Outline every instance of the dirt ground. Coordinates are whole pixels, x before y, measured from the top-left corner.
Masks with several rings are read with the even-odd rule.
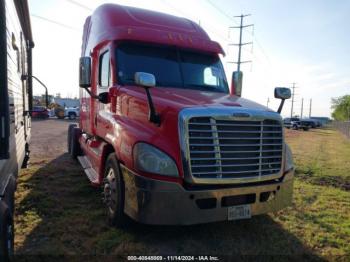
[[[31,149],[31,162],[36,162],[42,160],[54,159],[67,151],[67,144],[66,139],[68,126],[75,123],[74,121],[64,120],[49,119],[47,120],[33,120],[32,127],[32,133],[30,151]]]
[[[127,255],[230,255],[265,255],[265,260],[269,261],[269,255],[289,255],[292,260],[304,259],[322,262],[327,254],[343,255],[347,253],[348,234],[344,231],[339,236],[340,229],[332,222],[320,220],[320,216],[327,219],[327,215],[321,212],[334,204],[327,202],[331,195],[333,201],[341,206],[329,216],[345,223],[340,225],[346,229],[347,218],[337,217],[338,210],[349,211],[346,199],[350,198],[348,192],[335,188],[316,185],[296,179],[293,206],[277,213],[254,217],[250,220],[215,223],[191,226],[150,226],[133,223],[125,230],[108,227],[100,189],[91,187],[83,171],[77,162],[71,159],[66,152],[66,134],[70,121],[49,119],[44,121],[34,121],[33,125],[30,168],[22,171],[20,175],[16,195],[15,236],[15,252],[20,255],[113,255],[124,260]],[[299,139],[304,133],[287,133],[287,139]],[[278,261],[287,259],[289,257],[279,257]],[[308,134],[313,137],[315,133]]]

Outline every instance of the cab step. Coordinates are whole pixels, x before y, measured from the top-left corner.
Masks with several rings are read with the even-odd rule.
[[[90,162],[86,156],[77,156],[78,160],[83,168],[85,173],[92,184],[96,186],[99,186],[99,177],[97,172],[95,171]]]

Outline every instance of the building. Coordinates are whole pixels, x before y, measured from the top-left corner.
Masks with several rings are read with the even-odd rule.
[[[67,98],[60,98],[57,97],[53,98],[54,103],[55,103],[63,107],[79,107],[80,105],[79,99]]]

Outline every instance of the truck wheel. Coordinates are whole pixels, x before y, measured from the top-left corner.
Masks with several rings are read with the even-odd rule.
[[[67,148],[69,155],[71,152],[71,144],[72,130],[76,127],[78,126],[75,124],[70,124],[68,128],[67,137]]]
[[[68,114],[69,120],[75,120],[76,118],[76,114],[71,112]]]
[[[1,261],[9,261],[13,254],[14,246],[14,234],[13,219],[9,209],[4,203],[0,203],[1,207],[0,208],[0,255]]]
[[[79,138],[81,134],[81,132],[80,128],[76,127],[75,127],[71,129],[70,146],[70,154],[73,159],[75,159],[82,154],[81,148],[79,142]]]
[[[125,227],[128,223],[128,218],[124,212],[125,188],[118,162],[114,153],[109,155],[109,156],[106,162],[105,172],[104,187],[104,201],[107,207],[108,219],[109,224],[116,227],[120,228]]]

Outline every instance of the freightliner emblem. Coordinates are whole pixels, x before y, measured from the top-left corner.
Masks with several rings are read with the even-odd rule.
[[[248,118],[252,116],[248,113],[242,112],[237,112],[232,114],[233,117],[242,118]]]

